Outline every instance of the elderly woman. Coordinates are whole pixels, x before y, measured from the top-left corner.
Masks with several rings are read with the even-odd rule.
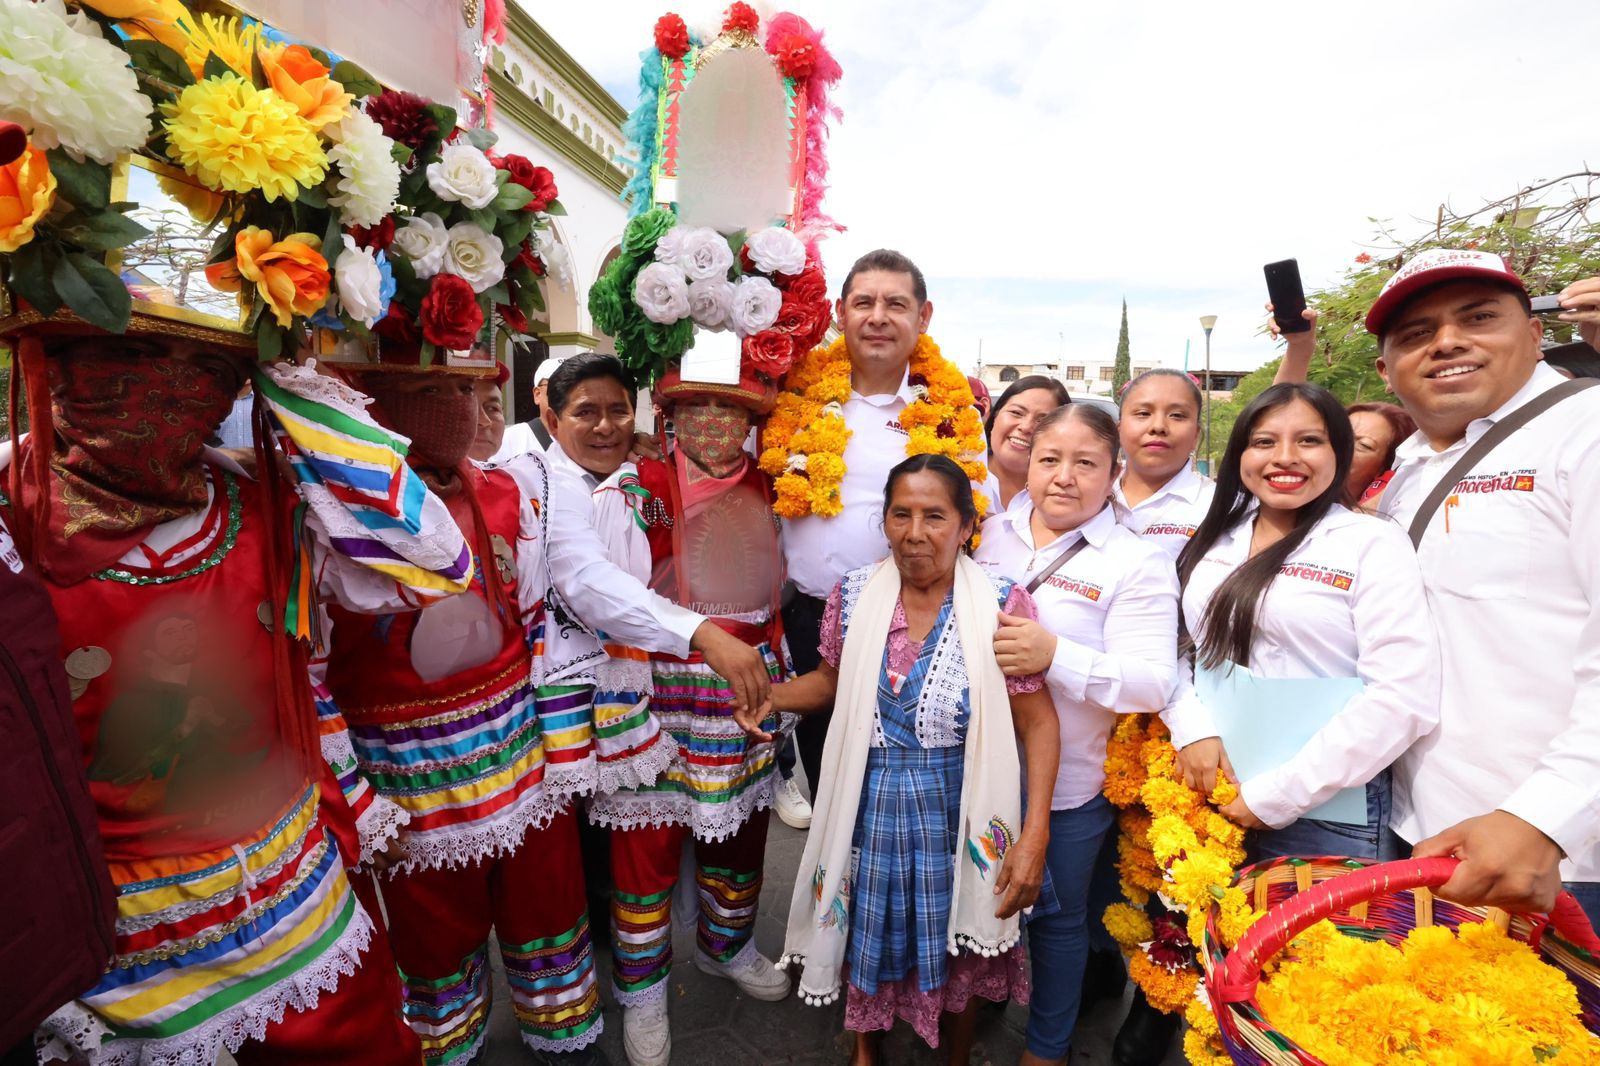
[[[992,578],[962,551],[973,535],[976,516],[970,483],[948,457],[918,455],[895,466],[886,483],[883,522],[893,559],[848,573],[829,598],[822,626],[821,667],[772,690],[775,708],[800,713],[835,706],[822,762],[833,788],[819,797],[790,912],[784,960],[804,965],[800,994],[815,1005],[833,1001],[848,980],[845,1027],[857,1033],[852,1063],[875,1063],[878,1033],[904,1018],[930,1046],[938,1047],[942,1014],[950,1062],[968,1061],[978,998],[1026,1001],[1028,990],[1017,916],[1039,894],[1048,839],[1050,788],[1034,789],[1024,818],[1017,740],[1021,739],[1031,781],[1054,781],[1059,743],[1055,712],[1040,674],[1005,678],[991,650],[998,612],[1036,618],[1032,597],[1007,579]]]

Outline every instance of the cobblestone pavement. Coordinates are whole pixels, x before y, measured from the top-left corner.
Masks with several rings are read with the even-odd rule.
[[[675,964],[670,981],[674,1066],[829,1066],[847,1063],[850,1040],[842,1028],[843,1003],[824,1008],[809,1007],[793,996],[779,1003],[758,1002],[740,994],[732,983],[702,974],[690,962],[694,948],[693,931],[675,930]],[[793,882],[807,836],[772,819],[756,938],[759,949],[771,959],[780,953]],[[983,1007],[971,1066],[1011,1066],[1022,1054],[1026,1009],[1012,1004],[1003,1009]],[[494,952],[495,1003],[485,1050],[473,1066],[532,1066],[533,1058],[520,1041],[499,956]],[[1112,1041],[1126,1003],[1103,1003],[1078,1023],[1069,1066],[1109,1066]],[[610,1000],[610,963],[603,937],[597,937],[596,952],[605,1007],[601,1048],[612,1066],[628,1066],[622,1047],[622,1011]],[[884,1039],[882,1060],[888,1066],[944,1066],[944,1054],[929,1049],[901,1024]],[[1183,1066],[1182,1053],[1175,1049],[1162,1066]],[[595,915],[596,932],[605,928],[605,917]],[[226,1053],[221,1063],[233,1066]]]

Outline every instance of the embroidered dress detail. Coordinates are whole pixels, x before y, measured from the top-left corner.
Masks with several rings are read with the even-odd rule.
[[[597,668],[597,683],[594,693],[594,737],[597,775],[596,792],[602,795],[621,789],[650,786],[671,766],[677,754],[675,740],[661,725],[651,710],[650,696],[654,687],[648,654],[636,648],[606,643],[607,661]]]
[[[376,855],[384,851],[411,817],[410,813],[386,797],[379,795],[361,773],[345,720],[325,685],[313,679],[311,684],[321,735],[321,750],[323,758],[333,772],[356,825],[360,845],[359,865],[369,865]]]
[[[486,944],[465,957],[457,971],[441,979],[429,981],[400,972],[406,991],[404,1013],[409,1024],[420,1036],[427,1063],[469,1062],[476,1056],[486,1036],[490,1004],[490,974]]]
[[[635,1006],[654,1001],[663,994],[671,956],[672,888],[647,895],[633,895],[614,890],[612,902],[613,922],[613,986],[619,1003],[625,1006]]]
[[[520,944],[501,944],[501,952],[513,1003],[524,1042],[536,1050],[559,1053],[581,1049],[596,1040],[600,1033],[601,1008],[588,920],[585,916],[577,927],[564,934]]]

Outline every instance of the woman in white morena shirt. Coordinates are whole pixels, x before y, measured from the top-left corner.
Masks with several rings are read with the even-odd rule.
[[[1194,469],[1192,463],[1199,434],[1202,399],[1200,389],[1188,374],[1160,367],[1135,377],[1122,392],[1118,429],[1126,463],[1112,493],[1118,521],[1163,550],[1174,561],[1206,514],[1214,492],[1214,483]]]
[[[1047,864],[1060,910],[1034,918],[1028,926],[1034,993],[1028,1024],[1026,1066],[1063,1060],[1077,1015],[1088,945],[1090,879],[1101,845],[1114,823],[1115,812],[1102,793],[1107,739],[1118,713],[1151,713],[1165,707],[1176,681],[1177,579],[1169,556],[1118,522],[1109,500],[1118,465],[1117,427],[1108,414],[1090,405],[1069,404],[1044,417],[1033,429],[1026,494],[984,524],[977,562],[1029,589],[1039,609],[1040,622],[1004,617],[996,638],[996,656],[1007,675],[1043,672],[1058,715],[1061,751],[1053,792]]]
[[[1277,855],[1378,857],[1389,815],[1389,765],[1437,723],[1440,676],[1438,643],[1411,543],[1400,527],[1384,519],[1349,511],[1338,503],[1353,453],[1351,424],[1336,397],[1314,384],[1278,384],[1263,392],[1239,415],[1220,466],[1215,500],[1179,561],[1183,617],[1197,669],[1222,670],[1235,663],[1264,679],[1322,679],[1334,686],[1301,686],[1302,700],[1284,700],[1280,713],[1289,717],[1319,701],[1336,710],[1287,761],[1242,780],[1240,796],[1223,812],[1253,831],[1246,840],[1252,861]],[[1167,718],[1185,740],[1178,761],[1192,782],[1207,788],[1218,760],[1227,760],[1209,705],[1186,677]],[[1301,817],[1345,789],[1365,787],[1366,824],[1358,825]],[[1359,679],[1359,694],[1328,699],[1341,679]]]

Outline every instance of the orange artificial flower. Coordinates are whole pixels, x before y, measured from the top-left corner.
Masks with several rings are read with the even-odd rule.
[[[45,152],[31,145],[12,163],[0,168],[0,252],[13,253],[33,239],[35,223],[49,211],[54,202],[57,182],[50,170]]]
[[[263,72],[273,90],[289,102],[312,127],[319,129],[328,124],[342,119],[348,112],[354,97],[330,76],[329,68],[316,60],[303,45],[272,44],[259,47],[258,54]]]
[[[329,295],[330,277],[327,263],[320,251],[320,237],[304,233],[292,234],[278,242],[269,231],[252,226],[240,230],[235,239],[236,258],[209,266],[205,273],[213,286],[224,291],[241,291],[245,282],[253,283],[281,327],[288,327],[294,317],[310,316],[325,305]]]

